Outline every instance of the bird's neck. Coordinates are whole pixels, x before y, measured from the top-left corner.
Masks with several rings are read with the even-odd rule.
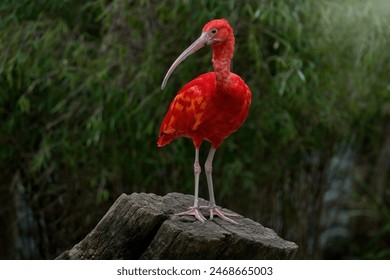
[[[220,44],[213,46],[213,56],[212,61],[214,70],[216,77],[217,84],[225,85],[229,78],[230,72],[230,64],[233,56],[234,48],[234,43],[235,41],[233,36],[224,42]]]

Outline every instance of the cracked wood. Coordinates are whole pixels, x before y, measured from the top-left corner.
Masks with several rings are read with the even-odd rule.
[[[81,241],[72,248],[59,255],[56,259],[289,259],[293,258],[298,248],[295,243],[282,239],[271,229],[267,228],[252,220],[241,216],[235,219],[239,224],[235,225],[217,218],[202,223],[191,217],[179,217],[172,214],[185,210],[192,202],[194,196],[177,193],[170,193],[162,197],[154,194],[140,193],[134,193],[130,195],[122,194],[112,206],[94,229]],[[207,205],[208,201],[200,199],[200,205]],[[229,213],[234,213],[227,209],[223,209]]]

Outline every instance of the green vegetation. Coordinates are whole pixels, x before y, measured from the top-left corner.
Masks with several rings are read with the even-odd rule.
[[[173,191],[193,193],[193,145],[188,139],[180,139],[161,149],[156,146],[159,126],[172,98],[181,86],[196,76],[211,69],[211,49],[202,50],[187,59],[173,74],[165,90],[161,92],[160,85],[167,69],[179,53],[198,37],[204,24],[212,18],[227,18],[235,30],[236,44],[233,71],[243,77],[252,90],[253,102],[247,121],[240,130],[225,141],[215,157],[214,176],[217,202],[276,230],[282,237],[296,242],[300,247],[298,258],[389,258],[390,206],[390,51],[390,3],[385,0],[366,1],[360,0],[192,1],[115,1],[4,0],[0,5],[0,220],[0,258],[26,257],[25,253],[16,253],[13,246],[18,238],[32,237],[36,242],[36,250],[31,254],[31,258],[52,258],[85,236],[122,192],[151,192],[162,194]],[[329,171],[332,159],[339,157],[346,148],[353,152],[350,172],[337,175],[352,181],[348,196],[325,207],[324,198],[332,178]],[[348,218],[348,236],[340,243],[332,243],[325,248],[319,245],[327,210],[339,207]],[[31,211],[32,227],[23,232],[20,225],[21,216],[15,213],[23,201]],[[200,157],[205,160],[209,144],[204,142]],[[201,196],[207,198],[205,181],[201,181]]]

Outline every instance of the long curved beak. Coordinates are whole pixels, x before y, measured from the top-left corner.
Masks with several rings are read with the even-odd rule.
[[[209,44],[210,39],[208,34],[204,31],[199,38],[194,42],[184,51],[181,54],[174,62],[171,66],[166,74],[162,83],[161,87],[162,91],[164,89],[169,78],[172,73],[176,67],[190,55],[206,45],[207,44]]]

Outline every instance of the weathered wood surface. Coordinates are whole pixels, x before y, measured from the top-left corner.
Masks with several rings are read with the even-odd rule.
[[[181,217],[172,215],[185,210],[193,203],[193,196],[176,193],[170,193],[162,197],[154,194],[134,193],[130,195],[122,194],[94,229],[80,242],[71,249],[62,253],[56,259],[289,259],[293,258],[298,248],[296,244],[282,239],[272,230],[252,220],[242,217],[234,218],[239,224],[232,224],[217,217],[202,223],[191,217]],[[200,199],[200,205],[207,205],[207,201]],[[207,218],[207,211],[203,212]],[[227,209],[223,210],[233,213]]]

